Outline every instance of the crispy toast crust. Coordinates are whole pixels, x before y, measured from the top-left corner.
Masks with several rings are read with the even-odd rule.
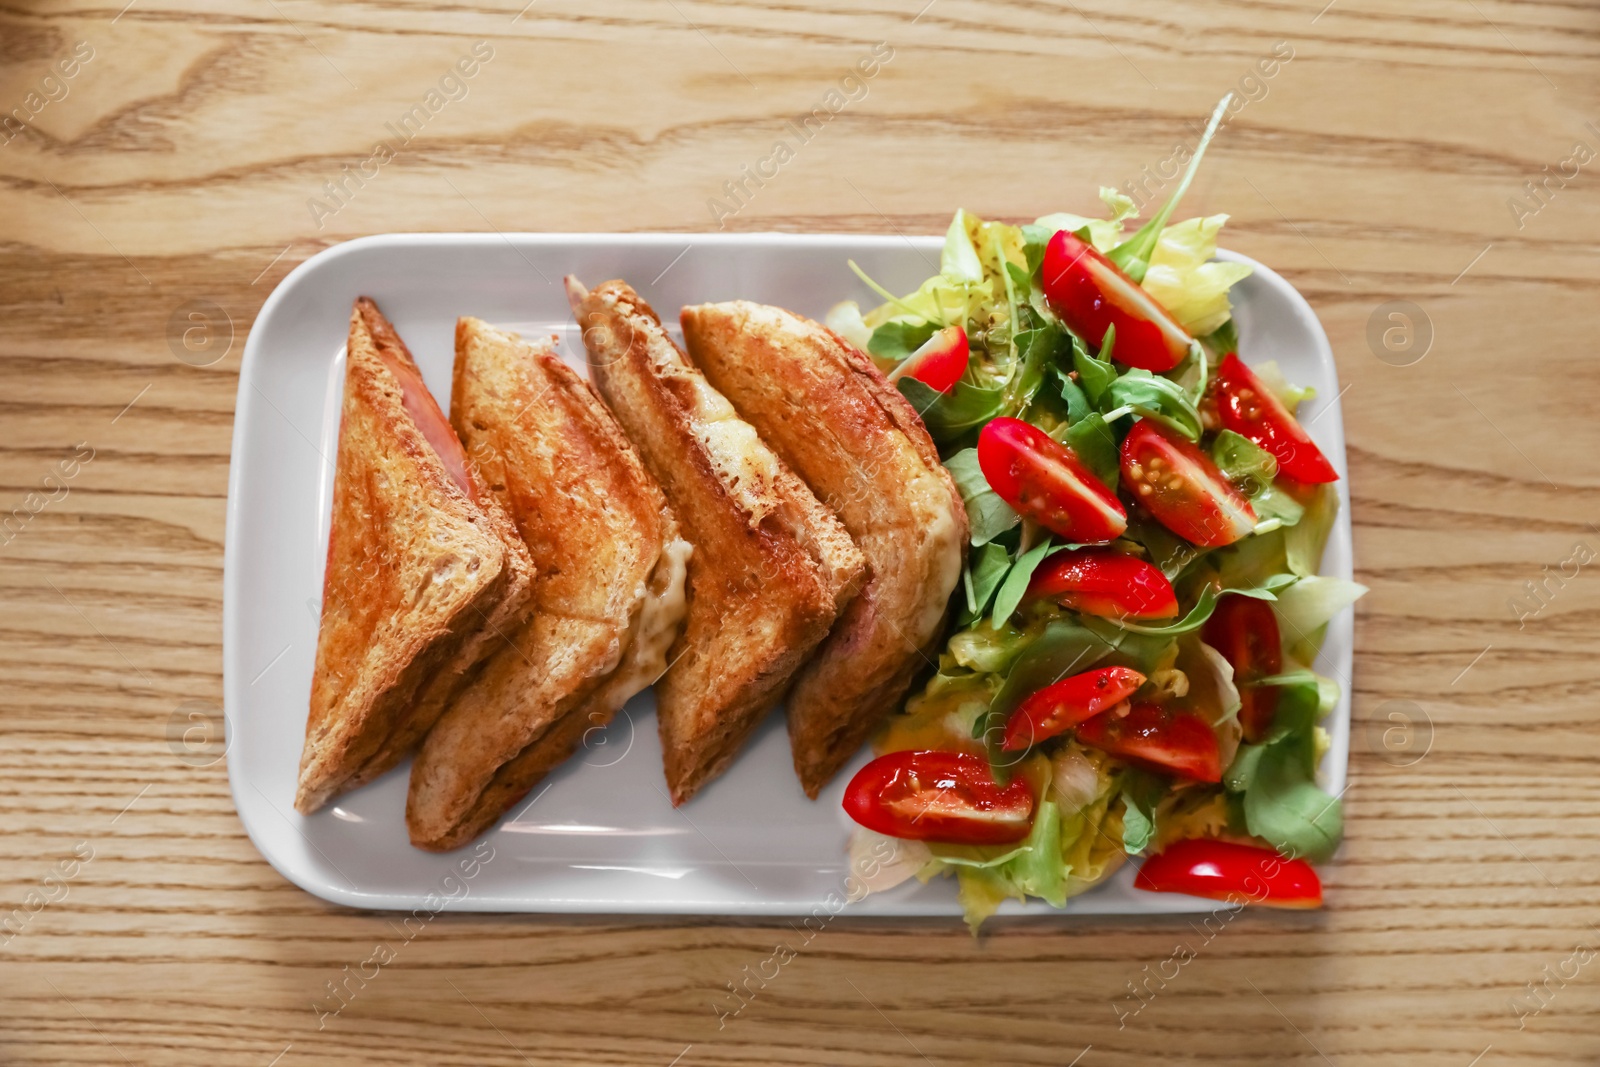
[[[381,347],[374,337],[371,322],[383,320],[375,305],[363,299],[352,312],[323,603],[307,727],[295,807],[309,815],[346,786],[403,722],[425,684],[456,661],[479,617],[493,613],[508,591],[507,549],[484,510],[471,498],[472,483],[438,451],[455,440],[447,425],[418,426],[438,410],[405,350]]]
[[[453,476],[483,513],[483,526],[499,540],[506,552],[498,603],[475,607],[476,625],[469,619],[459,645],[419,687],[416,697],[377,752],[351,776],[345,788],[357,788],[386,773],[412,752],[438,719],[468,673],[519,628],[530,605],[535,568],[528,550],[498,498],[486,489],[481,474],[462,445],[461,463],[449,464]],[[415,369],[415,363],[406,345],[372,300],[361,296],[355,306],[375,347],[391,362]]]
[[[795,769],[807,794],[813,799],[903,696],[918,671],[935,658],[951,593],[960,579],[968,531],[962,500],[932,441],[908,402],[886,381],[868,357],[820,325],[784,310],[740,301],[684,308],[681,317],[689,353],[710,380],[842,521],[868,560],[870,578],[798,677],[786,701]]]
[[[695,548],[689,567],[689,608],[684,632],[673,652],[674,663],[656,687],[666,777],[674,804],[681,804],[726,767],[762,716],[781,698],[796,670],[854,596],[865,576],[865,562],[840,523],[705,380],[672,341],[647,303],[622,281],[607,282],[587,294],[569,280],[569,293],[584,337],[595,384],[661,484]]]
[[[626,699],[652,681],[665,665],[662,648],[674,638],[682,609],[663,640],[635,641],[637,625],[652,596],[667,592],[651,584],[672,570],[661,559],[677,535],[677,524],[661,491],[592,389],[557,357],[548,339],[531,345],[473,318],[459,320],[451,418],[488,490],[511,516],[537,567],[531,615],[462,687],[425,742],[413,766],[406,818],[413,845],[435,851],[458,847],[480,834],[569,753],[587,729],[603,727]],[[584,726],[574,734],[567,720],[575,716]],[[649,655],[660,660],[650,672]]]

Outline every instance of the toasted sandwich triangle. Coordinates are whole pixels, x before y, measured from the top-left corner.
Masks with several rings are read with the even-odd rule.
[[[518,595],[507,545],[487,513],[458,443],[404,348],[373,302],[362,298],[352,312],[327,562],[310,707],[295,807],[310,814],[348,786],[408,722],[420,696],[440,677],[460,673],[462,652],[508,597]]]

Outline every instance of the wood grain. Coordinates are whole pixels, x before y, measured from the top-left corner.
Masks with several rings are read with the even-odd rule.
[[[55,0],[0,5],[0,108],[20,107],[79,40],[95,53],[0,153],[0,515],[53,495],[0,550],[0,912],[25,916],[0,945],[0,1062],[22,1064],[1082,1064],[1584,1065],[1600,1061],[1600,963],[1569,964],[1600,942],[1599,579],[1585,566],[1521,622],[1512,601],[1582,544],[1600,549],[1600,373],[1593,342],[1600,204],[1586,169],[1518,221],[1507,201],[1600,136],[1600,10],[1577,0],[1233,0],[1223,3],[985,0],[760,5],[743,0],[619,0],[613,3],[246,0]],[[240,351],[260,303],[293,265],[341,239],[391,230],[704,230],[716,227],[708,203],[879,40],[895,48],[891,63],[727,223],[728,229],[934,233],[957,205],[1004,219],[1098,208],[1093,191],[1158,164],[1280,40],[1294,53],[1223,132],[1186,207],[1231,213],[1227,244],[1274,265],[1310,297],[1332,337],[1345,392],[1358,577],[1373,588],[1359,610],[1348,836],[1318,915],[1241,914],[1212,939],[1182,920],[1003,923],[977,942],[955,923],[833,921],[735,1016],[718,1021],[728,986],[800,934],[785,922],[595,920],[440,916],[329,1016],[327,987],[396,937],[388,918],[322,904],[263,863],[235,819],[223,763],[178,759],[170,735],[190,704],[220,701],[220,597],[228,451]],[[320,226],[308,205],[481,39],[495,55],[413,140]],[[234,331],[226,357],[202,367],[175,359],[168,319],[201,299],[224,308]],[[1411,301],[1433,331],[1427,357],[1404,367],[1378,359],[1367,338],[1376,308]],[[1431,750],[1412,765],[1382,743],[1398,700],[1431,723]],[[1198,953],[1133,1016],[1129,993],[1183,941]],[[81,443],[94,451],[60,490],[43,479]]]

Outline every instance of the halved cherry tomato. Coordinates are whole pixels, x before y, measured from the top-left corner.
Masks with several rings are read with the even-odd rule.
[[[857,773],[846,788],[843,809],[861,826],[893,837],[954,843],[983,844],[1010,843],[1028,836],[1031,826],[1035,800],[1027,780],[1019,776],[1003,787],[995,783],[988,761],[965,752],[933,750],[893,752],[874,760]]]
[[[1101,345],[1108,327],[1115,326],[1115,341],[1110,357],[1123,364],[1156,372],[1169,371],[1187,358],[1194,340],[1162,305],[1100,252],[1071,233],[1061,230],[1052,237],[1046,248],[1041,269],[1042,289],[1049,303],[1071,329],[1093,345]]]
[[[1141,419],[1124,439],[1121,451],[1121,479],[1126,490],[1169,530],[1197,545],[1217,548],[1237,541],[1253,531],[1257,518],[1249,501],[1226,480],[1209,456],[1177,433],[1150,419]]]
[[[1145,860],[1136,878],[1134,887],[1147,891],[1180,893],[1237,903],[1252,903],[1281,908],[1310,909],[1321,907],[1323,900],[1322,888],[1315,870],[1303,860],[1285,858],[1270,849],[1211,839],[1184,839],[1168,845],[1163,851]]]
[[[1094,670],[1064,679],[1035,692],[1022,701],[1007,721],[1002,748],[1007,751],[1021,750],[1063,733],[1088,719],[1106,711],[1133,694],[1146,680],[1145,675],[1128,667],[1108,667]]]
[[[1088,614],[1114,618],[1154,619],[1174,617],[1178,611],[1178,603],[1171,583],[1160,570],[1148,562],[1108,549],[1082,549],[1060,552],[1045,559],[1032,576],[1027,592],[1027,598],[1045,597],[1056,601],[1065,607]]]
[[[1089,720],[1078,726],[1076,737],[1082,743],[1105,752],[1131,765],[1158,773],[1215,783],[1221,778],[1220,753],[1216,736],[1204,719],[1192,712],[1170,710],[1163,706],[1149,703],[1136,703],[1127,709],[1114,709]]]
[[[1236,354],[1229,354],[1220,363],[1213,383],[1218,415],[1223,427],[1241,434],[1277,458],[1279,474],[1302,483],[1326,483],[1338,480],[1338,474],[1293,415]]]
[[[939,330],[891,371],[887,378],[892,382],[908,375],[942,394],[948,392],[960,381],[968,366],[970,355],[967,336],[960,325],[952,325]]]
[[[1076,543],[1106,543],[1121,535],[1127,527],[1126,512],[1115,493],[1086,468],[1071,450],[1052,439],[1042,430],[1017,418],[1001,417],[989,421],[980,432],[977,447],[979,465],[992,490],[1021,515]]]
[[[1234,593],[1222,596],[1202,629],[1202,639],[1223,656],[1233,668],[1241,700],[1239,719],[1245,740],[1253,743],[1262,740],[1270,730],[1277,706],[1279,691],[1275,686],[1262,687],[1254,684],[1255,679],[1279,673],[1283,663],[1280,633],[1275,613],[1268,602]]]

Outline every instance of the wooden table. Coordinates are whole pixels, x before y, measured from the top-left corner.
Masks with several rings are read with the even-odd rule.
[[[1594,325],[1600,209],[1586,165],[1599,147],[1600,11],[1593,4],[1464,0],[1011,3],[958,0],[764,7],[740,0],[484,3],[133,0],[61,0],[0,11],[0,103],[28,120],[0,153],[0,511],[14,516],[0,551],[0,924],[0,1017],[0,1063],[197,1064],[1081,1064],[1593,1064],[1600,1060],[1599,637],[1600,465]],[[1001,925],[976,942],[957,923],[836,921],[726,1026],[712,1005],[793,931],[788,923],[443,916],[331,1018],[312,1005],[391,933],[387,917],[323,904],[277,876],[241,833],[222,762],[183,742],[221,698],[221,543],[238,358],[257,308],[294,264],[344,238],[391,230],[942,230],[953,207],[1020,221],[1050,210],[1099,211],[1094,190],[1159,167],[1230,87],[1249,99],[1218,140],[1184,212],[1231,212],[1227,244],[1276,266],[1311,299],[1333,339],[1345,396],[1359,578],[1373,589],[1360,606],[1347,838],[1320,914],[1244,913],[1211,940],[1187,922],[1090,920]],[[767,158],[786,121],[810,112],[879,41],[893,56],[767,183],[730,205],[723,186]],[[412,109],[481,40],[493,54],[420,119]],[[405,114],[426,127],[358,186],[350,180]],[[1181,970],[1163,963],[1183,941],[1198,951]]]

